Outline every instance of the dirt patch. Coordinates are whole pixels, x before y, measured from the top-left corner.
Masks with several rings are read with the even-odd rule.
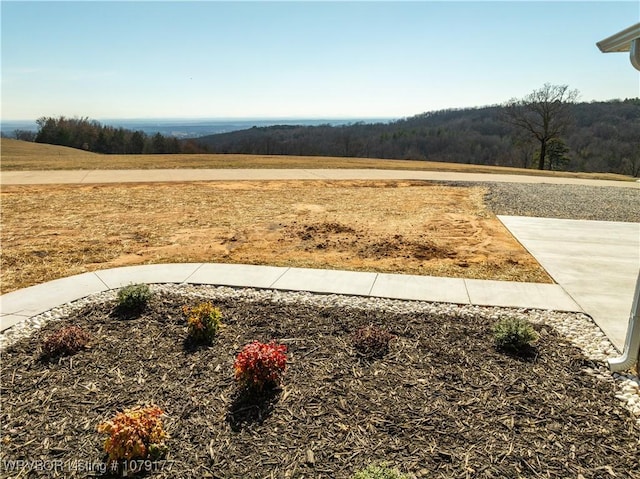
[[[232,299],[214,301],[222,310],[225,326],[212,347],[185,348],[186,326],[180,307],[196,305],[194,298],[159,295],[139,319],[121,320],[113,314],[114,304],[91,305],[66,320],[52,323],[4,352],[1,376],[3,443],[0,454],[3,466],[11,460],[61,461],[61,477],[87,477],[76,465],[103,464],[103,438],[95,426],[125,408],[155,403],[166,411],[165,426],[170,435],[168,460],[147,478],[320,478],[345,479],[371,462],[385,461],[414,477],[433,478],[581,477],[587,479],[611,477],[638,478],[638,430],[630,413],[621,407],[614,396],[613,384],[583,373],[583,367],[594,365],[548,326],[537,326],[541,338],[534,355],[525,359],[504,354],[493,347],[491,313],[477,312],[462,318],[452,315],[406,314],[358,309],[345,306],[324,306]],[[282,388],[253,402],[239,395],[233,380],[233,359],[243,345],[256,340],[286,343],[289,361]],[[93,336],[90,350],[46,364],[39,360],[40,339],[68,323],[83,327]],[[360,358],[350,340],[356,329],[371,323],[394,334],[388,354],[374,361]],[[2,477],[18,474],[3,467]]]
[[[447,257],[453,258],[457,255],[455,251],[445,251],[423,236],[420,241],[407,240],[400,234],[391,235],[383,241],[372,239],[366,230],[357,231],[349,226],[333,222],[331,223],[309,224],[300,225],[294,224],[287,234],[288,236],[295,235],[301,240],[303,249],[309,252],[328,249],[343,253],[355,253],[359,258],[380,260],[386,258],[413,258],[417,260],[424,260],[441,259]]]
[[[11,186],[2,189],[2,288],[4,292],[77,273],[126,265],[173,262],[222,262],[339,269],[517,281],[551,282],[545,272],[484,205],[484,188],[444,186],[422,182],[364,181],[250,181],[166,184],[55,186]]]

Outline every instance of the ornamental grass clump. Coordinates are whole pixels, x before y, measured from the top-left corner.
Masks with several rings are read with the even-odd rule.
[[[273,341],[269,343],[262,343],[257,340],[243,347],[243,348],[236,358],[234,364],[235,379],[246,388],[250,390],[261,391],[266,387],[271,387],[278,386],[281,382],[286,367],[287,359],[286,355],[287,349],[286,345],[279,344]]]
[[[211,343],[222,326],[222,315],[219,309],[213,306],[209,301],[205,303],[201,303],[193,307],[184,306],[183,311],[187,318],[187,325],[189,338],[193,341],[199,343]]]
[[[514,353],[525,353],[531,349],[539,336],[530,323],[524,319],[509,317],[496,322],[493,328],[494,341],[497,348],[503,350]]]
[[[359,354],[365,357],[374,358],[380,358],[389,352],[389,343],[395,336],[387,331],[372,325],[359,328],[352,336],[352,343]]]
[[[42,354],[43,358],[48,359],[59,356],[73,355],[79,351],[86,348],[91,338],[87,332],[76,326],[67,326],[46,337],[43,341],[42,346]]]
[[[368,466],[364,469],[357,472],[352,476],[352,479],[408,479],[408,476],[401,473],[396,469],[390,468],[383,464],[377,465],[371,465]]]
[[[117,307],[120,313],[128,316],[138,314],[144,310],[152,294],[148,285],[146,284],[133,284],[124,287],[118,291],[117,298]]]
[[[164,431],[161,418],[165,411],[157,406],[131,408],[119,413],[112,419],[98,425],[97,430],[101,433],[105,433],[109,435],[104,444],[104,450],[108,454],[108,463],[135,460],[155,460],[163,457],[167,450],[164,441],[168,438],[168,434]]]

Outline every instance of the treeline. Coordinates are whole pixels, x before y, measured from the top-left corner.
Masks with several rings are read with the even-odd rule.
[[[148,135],[143,132],[103,125],[87,118],[44,117],[37,120],[38,132],[16,131],[15,136],[19,139],[61,145],[99,153],[112,154],[230,153],[243,154],[356,157],[423,160],[530,168],[538,163],[539,142],[501,119],[502,105],[478,108],[452,109],[429,112],[388,123],[358,123],[347,125],[294,126],[286,125],[261,127],[185,140],[160,134]],[[569,104],[573,124],[564,137],[550,144],[548,167],[572,171],[609,172],[640,176],[640,98],[623,100]]]
[[[359,157],[425,160],[529,168],[536,164],[539,144],[500,119],[501,105],[481,108],[453,109],[430,112],[389,123],[364,124],[360,123],[342,126],[287,126],[255,127],[251,129],[197,138],[198,142],[214,153]],[[573,125],[559,147],[562,151],[562,160],[553,166],[572,171],[611,172],[640,176],[640,98],[617,101],[570,104]]]
[[[207,150],[190,141],[179,142],[177,138],[160,134],[148,135],[142,131],[136,131],[104,125],[96,121],[85,118],[68,118],[61,116],[57,118],[49,117],[42,117],[37,120],[38,129],[36,133],[25,131],[16,131],[15,135],[17,139],[64,146],[105,154],[157,154],[198,153]]]

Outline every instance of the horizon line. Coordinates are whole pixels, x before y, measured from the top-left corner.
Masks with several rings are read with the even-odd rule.
[[[245,117],[220,117],[180,116],[134,117],[99,117],[58,115],[54,116],[42,115],[44,117],[49,117],[56,118],[63,117],[71,119],[82,118],[86,118],[97,121],[112,121],[116,120],[133,121],[178,120],[205,121],[268,121],[311,120],[315,121],[330,120],[392,120],[406,118],[408,116],[308,116],[257,116],[253,117],[249,116]],[[34,122],[38,119],[12,118],[7,119],[0,119],[0,123],[7,122]]]
[[[337,115],[316,115],[304,116],[294,115],[288,116],[284,115],[272,116],[189,116],[121,117],[97,117],[59,114],[55,116],[43,115],[37,118],[32,119],[18,118],[11,118],[5,119],[0,117],[0,125],[5,122],[36,122],[38,118],[45,117],[51,117],[56,118],[63,117],[72,119],[79,118],[86,118],[93,121],[145,121],[168,120],[217,121],[276,121],[309,120],[317,121],[326,120],[398,120],[410,118],[427,113],[432,113],[444,111],[454,111],[500,107],[503,103],[491,104],[461,107],[452,107],[428,110],[408,115],[397,115],[391,116],[381,115],[359,116]],[[605,100],[598,100],[594,99],[574,102],[577,104],[588,103],[622,102],[629,100],[640,99],[640,95],[635,97],[617,98],[612,98]]]

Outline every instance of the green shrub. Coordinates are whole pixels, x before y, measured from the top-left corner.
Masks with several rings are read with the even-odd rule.
[[[392,334],[382,329],[372,325],[369,326],[361,327],[352,335],[352,341],[355,348],[362,356],[369,357],[383,357],[389,350],[389,342],[395,337]]]
[[[183,311],[187,318],[187,324],[189,336],[194,342],[200,342],[211,343],[222,325],[222,315],[219,309],[214,307],[211,303],[207,302],[199,304],[194,307],[183,307]]]
[[[45,338],[42,344],[42,356],[45,358],[51,358],[66,355],[73,355],[82,349],[86,348],[90,338],[89,334],[77,326],[69,326],[61,329]]]
[[[125,314],[133,314],[141,312],[146,306],[148,301],[151,297],[152,294],[148,285],[144,284],[133,284],[122,288],[117,295],[117,302],[119,311]]]
[[[523,319],[510,317],[501,320],[496,323],[493,328],[494,339],[496,346],[500,349],[516,353],[523,352],[531,348],[539,336],[530,323]]]
[[[368,466],[364,469],[357,472],[352,476],[352,479],[408,479],[408,476],[401,473],[396,469],[392,469],[383,464],[377,465],[371,465]]]

